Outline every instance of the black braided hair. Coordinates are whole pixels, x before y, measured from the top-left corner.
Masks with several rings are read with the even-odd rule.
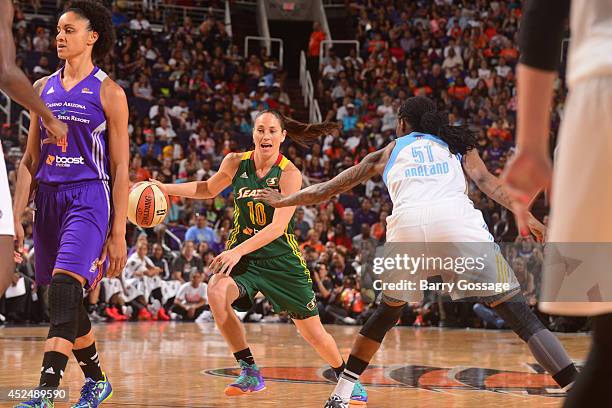
[[[426,97],[419,96],[409,98],[399,107],[398,118],[406,121],[413,131],[423,133],[435,135],[439,137],[448,144],[451,154],[464,154],[477,146],[477,134],[464,125],[458,126],[453,126],[448,123],[448,113],[443,111],[438,111],[434,102]]]

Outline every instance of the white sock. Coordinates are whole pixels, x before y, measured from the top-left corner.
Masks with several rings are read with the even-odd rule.
[[[334,391],[334,394],[340,397],[344,402],[348,402],[351,396],[356,382],[359,378],[359,376],[345,369],[341,375]]]

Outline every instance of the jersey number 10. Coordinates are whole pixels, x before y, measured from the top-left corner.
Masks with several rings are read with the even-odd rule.
[[[252,201],[248,201],[247,205],[250,211],[250,218],[252,223],[255,224],[256,221],[259,226],[266,226],[266,217],[264,205],[263,203],[255,203]]]

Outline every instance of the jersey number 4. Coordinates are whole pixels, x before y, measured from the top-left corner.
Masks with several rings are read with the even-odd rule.
[[[59,147],[61,147],[62,154],[67,152],[68,143],[67,136],[66,138],[58,140],[59,141],[55,144]]]
[[[248,201],[247,205],[250,211],[250,218],[252,223],[255,224],[256,221],[259,226],[266,226],[266,217],[264,205],[263,203],[255,203],[252,201]]]

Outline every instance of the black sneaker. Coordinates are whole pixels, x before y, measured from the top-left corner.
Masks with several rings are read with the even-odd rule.
[[[326,402],[324,406],[324,408],[349,408],[349,403],[347,402],[343,402],[341,398],[337,395],[332,395]]]

